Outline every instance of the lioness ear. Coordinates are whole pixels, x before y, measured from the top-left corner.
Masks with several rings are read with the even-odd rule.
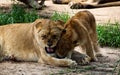
[[[64,28],[64,24],[66,23],[62,22],[64,21],[58,20],[56,22],[58,29],[59,27],[62,31]]]
[[[57,20],[57,21],[60,25],[59,26],[62,30],[63,35],[65,32],[66,34],[66,29],[65,31],[64,26],[65,22],[61,20]]]
[[[33,24],[34,24],[34,26],[38,33],[41,29],[42,27],[42,19],[36,19]]]

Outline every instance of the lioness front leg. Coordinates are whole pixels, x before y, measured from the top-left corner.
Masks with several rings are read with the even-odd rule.
[[[64,58],[66,59],[60,59],[52,57],[46,54],[47,55],[44,54],[42,55],[41,56],[41,57],[38,62],[43,64],[47,64],[57,66],[74,66],[78,64],[74,61],[70,59]]]

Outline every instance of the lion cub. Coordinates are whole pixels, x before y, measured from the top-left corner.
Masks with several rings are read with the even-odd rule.
[[[67,66],[76,65],[76,62],[71,60],[72,59],[58,59],[50,56],[50,54],[55,52],[56,45],[61,36],[61,35],[63,28],[63,24],[59,21],[53,21],[46,19],[37,19],[36,21],[32,23],[28,23],[12,24],[1,26],[0,27],[0,52],[1,60],[7,59],[5,58],[8,57],[8,59],[14,59],[18,61],[35,61],[44,64],[48,64],[58,66]]]
[[[97,61],[96,55],[97,57],[98,55],[101,56],[100,49],[99,51],[97,39],[96,26],[95,19],[93,15],[88,11],[81,11],[77,13],[74,16],[66,22],[64,26],[65,26],[64,28],[66,31],[66,33],[62,33],[62,36],[58,44],[57,43],[57,47],[56,54],[58,58],[62,58],[66,57],[71,58],[72,53],[74,49],[76,46],[80,46],[85,54],[88,56],[86,60],[86,56],[85,59],[84,61],[83,59],[83,63],[86,62],[93,61]]]

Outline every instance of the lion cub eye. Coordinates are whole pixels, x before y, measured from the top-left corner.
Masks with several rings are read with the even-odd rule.
[[[42,37],[41,35],[42,39],[46,39],[47,37],[47,35],[42,35]]]

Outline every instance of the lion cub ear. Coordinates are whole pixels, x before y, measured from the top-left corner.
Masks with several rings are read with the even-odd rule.
[[[34,26],[38,33],[41,29],[42,27],[42,21],[44,20],[40,19],[36,19],[33,23]]]
[[[78,25],[82,25],[81,24],[78,19],[72,19],[70,22],[71,26],[74,28],[79,28]]]

